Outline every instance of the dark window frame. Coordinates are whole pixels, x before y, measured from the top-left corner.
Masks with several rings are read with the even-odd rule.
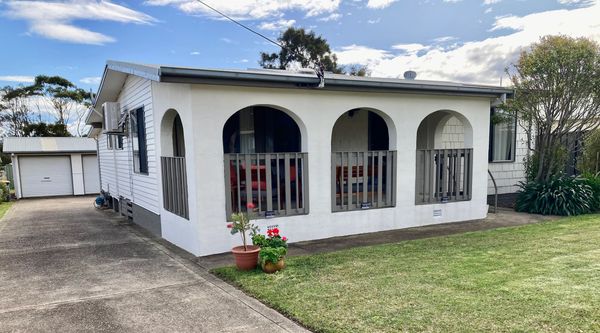
[[[147,137],[145,119],[145,111],[143,106],[138,108],[137,108],[130,112],[130,121],[131,133],[130,138],[132,141],[133,169],[134,173],[145,175],[149,175],[148,164]],[[137,140],[137,150],[136,152],[135,140]],[[136,169],[136,158],[138,162]]]
[[[488,153],[488,163],[514,163],[516,160],[516,146],[518,125],[516,116],[514,116],[513,126],[514,130],[513,140],[513,148],[511,156],[511,159],[505,160],[494,160],[493,156],[494,154],[494,147],[495,127],[492,121],[494,115],[497,111],[497,108],[493,107],[490,110],[489,138]]]

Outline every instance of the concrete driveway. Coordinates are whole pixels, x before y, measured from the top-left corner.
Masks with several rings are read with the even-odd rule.
[[[99,211],[93,208],[91,197],[22,200],[16,203],[0,223],[0,331],[47,332],[115,331],[178,332],[300,332],[305,330],[290,320],[211,275],[207,271],[193,263],[193,258],[148,236],[113,213]]]

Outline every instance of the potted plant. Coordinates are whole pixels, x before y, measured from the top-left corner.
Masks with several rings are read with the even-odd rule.
[[[257,234],[253,236],[253,244],[260,244],[259,259],[263,271],[267,273],[273,273],[282,269],[285,267],[284,257],[287,253],[287,238],[280,235],[278,228],[272,228],[267,230],[267,237]]]
[[[231,235],[235,234],[239,232],[241,235],[243,245],[232,248],[232,252],[234,256],[237,268],[240,270],[252,270],[257,266],[258,260],[258,255],[260,250],[260,246],[256,244],[252,245],[247,245],[247,232],[250,231],[252,235],[258,234],[258,227],[251,223],[250,215],[242,212],[232,214],[232,220],[234,221],[226,226],[231,229]],[[255,207],[253,203],[247,203],[248,212],[251,212]]]

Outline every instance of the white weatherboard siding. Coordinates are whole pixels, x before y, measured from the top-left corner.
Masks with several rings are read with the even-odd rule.
[[[267,226],[277,225],[293,242],[306,240],[482,218],[487,214],[487,162],[490,98],[392,93],[343,92],[337,91],[179,84],[154,82],[152,91],[157,112],[156,124],[160,124],[160,118],[168,108],[176,109],[181,116],[184,128],[187,157],[186,161],[189,189],[190,221],[182,219],[161,211],[162,237],[196,255],[206,255],[225,252],[240,243],[238,235],[231,236],[226,226],[224,163],[222,133],[225,121],[237,111],[252,105],[264,105],[286,110],[299,125],[302,136],[302,151],[308,152],[310,214],[255,221],[264,232]],[[331,213],[331,144],[333,125],[342,114],[355,108],[371,108],[381,111],[390,129],[390,149],[398,151],[397,186],[396,207],[335,213]],[[438,110],[453,110],[462,114],[470,123],[473,129],[474,168],[473,179],[473,198],[469,201],[430,205],[415,205],[416,151],[417,128],[426,116]],[[441,210],[441,217],[434,217],[434,210]]]
[[[73,195],[73,185],[71,169],[71,161],[69,156],[18,156],[20,170],[21,192],[22,197],[35,197],[46,196],[69,195]]]
[[[122,112],[131,111],[144,106],[148,160],[148,175],[137,174],[133,172],[133,154],[131,148],[131,140],[127,137],[123,137],[123,150],[108,150],[107,135],[102,134],[98,137],[101,178],[102,182],[101,186],[104,191],[108,191],[112,196],[117,198],[121,196],[130,200],[134,203],[156,214],[160,214],[160,209],[158,193],[157,168],[157,160],[154,129],[154,120],[152,100],[152,90],[150,81],[136,76],[129,76],[126,80],[118,99]]]
[[[524,181],[525,175],[524,159],[527,153],[526,135],[524,130],[521,126],[517,125],[516,156],[515,161],[503,162],[490,162],[488,167],[495,179],[498,187],[498,194],[514,193],[519,189],[517,185],[519,181]],[[456,117],[452,117],[448,121],[443,129],[443,144],[441,148],[449,149],[458,147],[464,139],[464,129],[461,123]],[[488,177],[488,195],[494,194],[494,188],[492,180]],[[486,154],[489,152],[486,149]]]
[[[525,131],[521,126],[517,125],[516,150],[516,157],[514,162],[498,162],[489,164],[489,168],[495,178],[498,188],[498,194],[511,193],[518,191],[519,187],[517,186],[518,182],[525,180],[525,169],[524,160],[527,155],[527,137]],[[493,184],[491,180],[489,180],[488,187],[488,193],[493,195],[494,191]]]

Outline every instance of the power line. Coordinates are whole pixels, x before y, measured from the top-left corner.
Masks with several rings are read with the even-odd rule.
[[[262,34],[241,23],[213,7],[201,0],[195,0],[198,2],[217,13],[232,22],[253,33],[274,44],[278,46],[283,49],[285,49],[285,47],[281,44]]]
[[[196,1],[225,18],[252,33],[257,35],[273,44],[278,46],[282,49],[286,49],[294,53],[298,56],[302,57],[302,55],[290,49],[266,36],[254,30],[220,11],[201,0],[196,0]],[[316,74],[319,79],[319,83],[314,86],[322,89],[325,83],[324,78],[325,80],[324,71],[324,66],[318,59],[314,69]]]

